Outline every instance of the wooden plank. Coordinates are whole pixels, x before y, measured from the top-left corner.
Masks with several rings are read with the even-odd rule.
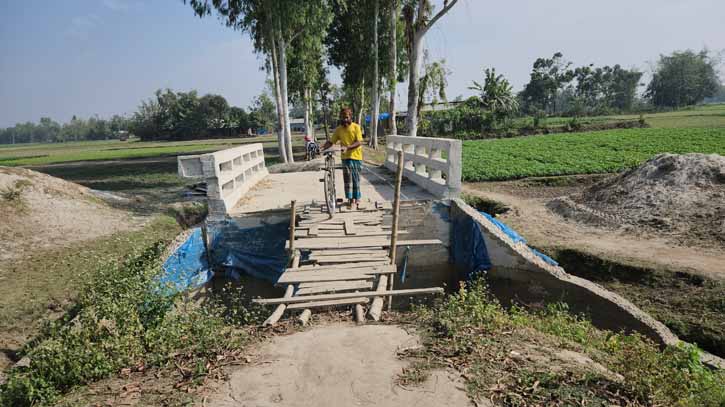
[[[354,248],[352,249],[345,249],[341,250],[333,249],[327,249],[329,250],[322,249],[314,250],[310,252],[310,256],[323,255],[337,255],[360,254],[379,254],[377,253],[387,254],[387,251],[383,249],[367,248]]]
[[[295,268],[288,268],[285,272],[295,273],[300,272],[319,272],[342,271],[350,271],[360,269],[368,269],[373,267],[388,266],[390,265],[389,260],[381,260],[379,261],[360,264],[356,262],[348,264],[341,264],[321,266],[317,265],[306,265]]]
[[[350,248],[379,247],[389,247],[391,241],[386,237],[358,237],[354,239],[334,238],[314,238],[302,239],[297,242],[295,247],[301,249],[318,249],[333,248],[337,249]],[[438,245],[443,243],[438,239],[429,239],[427,240],[403,240],[398,242],[398,245],[402,246],[411,245],[409,246],[422,245]],[[289,240],[285,245],[289,247]]]
[[[407,289],[388,291],[389,290],[370,292],[359,292],[347,293],[325,294],[284,298],[253,299],[253,303],[264,304],[277,304],[284,303],[291,304],[316,301],[339,300],[357,298],[367,298],[379,296],[392,296],[436,294],[444,294],[444,289],[440,287],[435,287],[431,288]]]
[[[381,274],[389,274],[395,272],[395,267],[389,266],[376,266],[365,269],[344,270],[320,272],[312,271],[284,273],[278,279],[277,284],[286,284],[317,281],[326,281],[349,280],[363,279],[370,276]]]
[[[372,285],[371,281],[367,280],[353,280],[349,281],[344,281],[322,282],[299,283],[298,289],[306,288],[329,287],[333,287],[343,285],[356,288],[363,289]]]
[[[356,324],[364,324],[365,322],[365,314],[363,308],[361,304],[356,304],[355,307]]]
[[[349,218],[344,220],[344,226],[345,234],[348,235],[354,235],[356,234],[354,225],[353,221],[354,220]]]
[[[296,290],[295,295],[300,296],[324,293],[340,292],[352,290],[367,290],[371,289],[373,285],[371,281],[365,281],[356,280],[352,281],[335,281],[331,284],[326,286],[311,287],[303,288],[301,287]]]
[[[319,226],[317,225],[311,225],[307,232],[307,236],[312,237],[317,237],[319,233]]]
[[[388,231],[379,230],[375,231],[360,231],[353,235],[347,235],[342,231],[321,231],[315,236],[310,235],[307,230],[297,230],[295,236],[297,238],[319,237],[336,238],[342,238],[369,237],[377,237],[390,236],[392,232]],[[399,231],[399,234],[408,234],[408,231]]]
[[[308,302],[296,304],[290,304],[287,309],[303,309],[325,307],[330,307],[346,305],[363,304],[369,302],[368,298],[359,297],[361,298],[353,298],[341,300],[319,301]]]
[[[317,263],[326,262],[335,262],[339,263],[364,261],[379,261],[384,260],[388,258],[388,253],[369,253],[367,254],[361,254],[339,255],[311,255],[308,260],[319,262]]]

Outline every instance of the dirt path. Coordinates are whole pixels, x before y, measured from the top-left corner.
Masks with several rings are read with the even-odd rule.
[[[342,325],[333,325],[314,328],[304,332],[277,338],[260,349],[253,359],[252,365],[233,372],[230,379],[206,404],[212,406],[412,406],[420,407],[433,406],[471,406],[461,381],[442,371],[437,371],[422,385],[410,388],[404,388],[396,384],[397,376],[407,364],[396,356],[398,350],[418,345],[418,338],[395,326],[375,325],[358,326]]]
[[[620,230],[611,230],[593,227],[566,221],[546,208],[545,203],[560,191],[556,189],[540,194],[527,194],[523,196],[513,188],[511,193],[503,191],[500,185],[482,183],[464,185],[464,191],[504,203],[512,209],[508,213],[500,215],[499,218],[526,238],[531,245],[539,248],[564,247],[582,250],[597,256],[640,267],[647,267],[673,271],[683,271],[719,280],[725,280],[725,252],[714,248],[697,248],[678,246],[664,238],[650,235],[638,235]],[[572,189],[566,189],[564,193],[570,193]]]

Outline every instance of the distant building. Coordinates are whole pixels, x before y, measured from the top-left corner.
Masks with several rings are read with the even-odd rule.
[[[294,132],[299,132],[303,133],[306,132],[306,127],[304,122],[304,118],[293,118],[295,119],[290,119],[290,123],[291,131]]]
[[[127,131],[117,131],[118,139],[121,141],[128,141],[129,137],[129,132]]]

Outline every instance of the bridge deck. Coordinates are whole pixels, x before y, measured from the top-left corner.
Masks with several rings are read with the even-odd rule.
[[[246,194],[229,213],[233,216],[247,213],[288,207],[290,201],[294,200],[307,203],[314,202],[324,202],[323,185],[319,180],[323,177],[324,171],[300,172],[269,174]],[[365,165],[361,175],[361,185],[362,201],[366,207],[374,207],[374,202],[393,202],[394,184],[393,175],[383,167]],[[413,183],[403,181],[401,195],[402,200],[423,200],[436,199],[433,195]],[[342,170],[336,170],[336,187],[338,198],[344,198]]]
[[[322,307],[334,307],[355,305],[356,320],[361,323],[365,319],[362,304],[367,304],[372,298],[377,298],[368,312],[374,320],[379,319],[383,296],[404,295],[434,294],[444,292],[440,287],[403,290],[390,290],[387,284],[395,278],[396,265],[392,264],[390,256],[391,217],[390,210],[376,205],[366,210],[342,212],[331,218],[323,211],[324,207],[317,205],[307,205],[296,219],[297,226],[294,232],[294,242],[287,241],[287,247],[293,246],[293,258],[290,265],[276,283],[287,287],[282,298],[260,299],[254,301],[264,304],[279,304],[265,324],[270,325],[276,323],[286,310],[303,309],[300,318],[304,324],[311,315],[311,309]],[[440,240],[406,240],[399,243],[408,245],[425,244],[441,244]],[[397,231],[404,236],[407,231]]]

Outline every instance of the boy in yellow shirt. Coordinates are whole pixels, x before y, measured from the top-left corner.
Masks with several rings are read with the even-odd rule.
[[[362,132],[360,126],[352,121],[352,112],[350,108],[343,108],[340,113],[340,124],[335,130],[330,140],[325,143],[323,150],[330,148],[334,144],[340,143],[342,147],[342,153],[343,175],[345,194],[351,208],[353,204],[357,207],[360,202],[361,197],[360,184],[360,173],[362,169],[363,152],[362,149]]]

